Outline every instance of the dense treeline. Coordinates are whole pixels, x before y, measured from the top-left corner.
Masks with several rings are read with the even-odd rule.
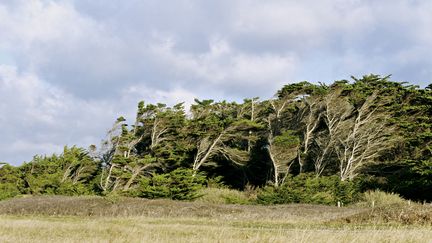
[[[405,197],[416,200],[432,200],[432,84],[425,88],[392,81],[387,77],[368,75],[358,79],[336,81],[330,85],[303,82],[286,85],[270,100],[261,100],[257,98],[245,99],[242,103],[207,100],[196,100],[187,113],[182,103],[169,108],[164,104],[138,104],[136,119],[131,124],[122,117],[117,119],[101,146],[92,146],[88,149],[66,147],[61,155],[45,156],[36,156],[33,160],[18,167],[3,165],[0,170],[0,199],[21,194],[59,194],[72,195],[95,194],[105,195],[115,192],[123,195],[153,198],[168,197],[175,199],[191,199],[198,196],[195,191],[202,185],[220,183],[240,190],[254,188],[259,192],[258,199],[265,203],[304,202],[319,202],[330,203],[336,200],[354,201],[356,192],[371,189],[379,189],[398,193]]]

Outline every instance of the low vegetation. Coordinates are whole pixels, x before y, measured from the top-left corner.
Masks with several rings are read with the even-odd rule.
[[[217,204],[233,204],[250,205],[256,203],[256,196],[255,191],[242,191],[226,188],[213,188],[209,187],[204,189],[200,191],[201,196],[196,201],[204,203]]]
[[[284,242],[288,240],[298,242],[426,242],[432,237],[432,207],[428,205],[406,204],[395,207],[362,207],[358,206],[342,207],[318,205],[292,204],[268,206],[209,203],[201,201],[189,202],[161,199],[153,200],[125,197],[120,197],[113,201],[106,197],[92,196],[69,197],[65,196],[31,196],[0,201],[0,242],[145,242],[149,241],[156,242],[192,242]],[[231,194],[226,189],[216,189]]]
[[[402,242],[428,242],[432,237],[431,228],[416,228],[399,226],[385,227],[345,227],[331,228],[323,226],[317,226],[284,224],[280,222],[263,222],[259,223],[240,220],[232,221],[216,220],[197,218],[152,218],[138,217],[116,218],[87,218],[65,217],[23,217],[8,216],[0,218],[0,242],[7,242],[174,242],[282,242]]]

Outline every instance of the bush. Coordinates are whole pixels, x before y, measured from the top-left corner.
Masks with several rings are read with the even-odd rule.
[[[21,175],[19,169],[8,164],[2,165],[0,162],[0,200],[1,200],[17,196],[17,195],[21,194],[21,192],[20,188],[22,188],[24,183],[22,179],[21,180]]]
[[[376,191],[368,191],[362,194],[360,205],[369,206],[373,205],[379,207],[384,206],[384,207],[388,206],[397,205],[405,205],[408,203],[405,199],[401,198],[398,194],[394,193],[389,193],[378,190],[374,190]]]
[[[74,184],[71,182],[65,182],[61,184],[60,185],[55,191],[55,194],[58,195],[74,196],[83,195],[90,195],[95,194],[91,189],[90,187],[81,183],[78,183]]]
[[[348,181],[341,181],[339,177],[337,176],[316,177],[314,174],[304,174],[287,178],[284,184],[277,188],[270,186],[265,187],[258,193],[257,202],[261,204],[274,204],[297,203],[325,204],[329,205],[333,205],[339,202],[347,204],[357,201],[360,195],[358,187],[356,183]]]
[[[222,204],[252,204],[255,200],[252,198],[244,192],[232,189],[224,188],[205,188],[200,191],[201,195],[203,196],[196,200],[198,201],[207,203]]]
[[[18,188],[15,184],[9,183],[4,183],[0,184],[0,200],[4,200],[5,199],[14,197],[21,194]]]
[[[191,200],[197,198],[201,196],[198,192],[203,186],[205,182],[205,176],[199,173],[195,173],[193,170],[187,169],[178,169],[166,174],[154,175],[150,178],[146,178],[141,181],[139,191],[138,193],[140,197],[149,198],[153,199],[156,198],[168,198],[176,200]]]

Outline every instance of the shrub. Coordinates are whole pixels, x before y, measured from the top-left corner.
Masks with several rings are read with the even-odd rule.
[[[270,186],[265,187],[258,193],[257,202],[261,204],[273,204],[296,203],[305,203],[334,205],[338,202],[345,203],[345,204],[354,202],[358,200],[360,195],[358,187],[356,183],[348,181],[341,181],[338,176],[316,177],[314,174],[304,174],[287,178],[284,184],[277,188]]]
[[[1,200],[17,196],[17,195],[21,194],[20,188],[24,187],[23,186],[23,180],[21,179],[21,175],[19,169],[8,164],[3,165],[2,166],[0,162],[0,200]]]
[[[5,199],[14,197],[20,194],[20,192],[18,188],[15,184],[9,183],[3,183],[1,184],[0,185],[0,200],[4,200]]]
[[[370,206],[373,205],[378,207],[382,206],[401,205],[406,205],[407,201],[399,196],[398,194],[394,193],[389,193],[378,190],[373,190],[375,191],[368,191],[362,194],[360,205]]]
[[[198,201],[207,203],[222,204],[251,204],[255,201],[244,192],[232,189],[224,188],[205,188],[200,191],[200,192],[203,196],[196,200]]]
[[[60,185],[56,190],[54,194],[59,195],[75,196],[82,195],[90,195],[95,194],[91,189],[90,187],[81,183],[77,183],[75,184],[71,182],[65,182],[61,184]]]
[[[203,186],[205,182],[205,176],[199,173],[195,173],[193,170],[187,169],[178,169],[166,174],[154,175],[150,178],[144,178],[141,182],[139,190],[140,191],[139,196],[146,198],[170,198],[176,200],[191,200],[197,198],[201,196],[198,192]]]

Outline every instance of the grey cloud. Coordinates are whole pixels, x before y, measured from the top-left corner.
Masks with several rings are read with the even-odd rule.
[[[296,1],[272,0],[205,1],[191,0],[170,1],[152,0],[105,1],[99,0],[6,0],[0,2],[0,64],[3,68],[0,74],[0,125],[10,128],[1,135],[8,141],[0,145],[0,160],[20,161],[30,159],[32,154],[56,151],[64,144],[80,144],[97,143],[117,115],[133,116],[136,102],[141,99],[153,102],[175,103],[181,99],[191,102],[193,97],[237,100],[254,96],[269,97],[285,83],[304,80],[325,82],[370,73],[393,74],[394,79],[412,81],[424,86],[432,81],[432,31],[432,2],[426,0],[408,1],[401,0],[367,1],[352,0]],[[20,85],[37,85],[27,91]],[[16,83],[11,96],[11,80]]]
[[[16,163],[28,160],[35,154],[47,154],[59,151],[63,145],[79,144],[83,146],[100,141],[108,128],[106,120],[114,120],[115,114],[119,112],[119,108],[112,105],[107,105],[102,102],[90,103],[77,99],[69,94],[42,81],[32,74],[18,72],[15,67],[0,65],[0,95],[2,103],[6,101],[8,105],[0,107],[1,115],[0,124],[4,129],[2,133],[2,145],[0,149],[1,160],[5,160]]]

